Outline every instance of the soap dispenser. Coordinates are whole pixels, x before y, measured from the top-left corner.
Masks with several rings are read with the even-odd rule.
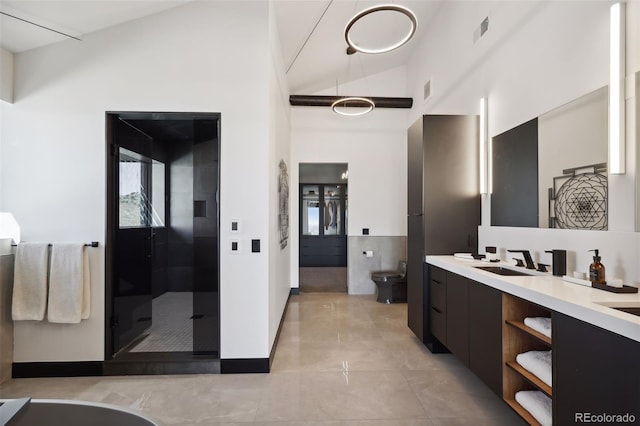
[[[595,252],[595,256],[593,258],[594,262],[589,266],[589,277],[592,284],[599,284],[603,285],[606,284],[605,277],[605,269],[604,265],[600,262],[601,258],[599,255],[599,249],[589,250]]]

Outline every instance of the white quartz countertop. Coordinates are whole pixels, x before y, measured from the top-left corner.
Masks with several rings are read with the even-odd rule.
[[[530,272],[537,275],[523,276],[504,276],[476,268],[476,266],[501,266],[515,270],[528,271],[523,268],[516,268],[506,262],[492,263],[457,258],[453,256],[426,256],[425,262],[487,285],[501,291],[524,299],[549,309],[575,318],[640,342],[640,316],[613,309],[610,307],[635,307],[640,308],[640,293],[630,294],[615,293],[563,281],[561,277],[554,276],[550,273]]]

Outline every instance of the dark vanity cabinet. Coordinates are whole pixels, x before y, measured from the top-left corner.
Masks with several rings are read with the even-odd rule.
[[[469,366],[469,286],[471,280],[456,274],[448,273],[446,285],[447,289],[446,306],[447,310],[446,314],[447,322],[447,341],[446,346],[464,365]]]
[[[498,395],[502,396],[502,292],[470,279],[429,264],[428,271],[430,279],[428,284],[430,299],[430,329],[436,341],[455,355],[463,364],[467,366],[491,389]]]
[[[430,302],[431,294],[424,261],[425,255],[450,254],[457,252],[475,252],[477,248],[477,230],[480,223],[480,199],[478,181],[478,117],[461,115],[424,115],[408,129],[408,263],[407,267],[408,325],[430,350],[436,352],[443,349],[438,339],[433,339],[431,324],[432,316],[440,318]],[[446,307],[437,307],[441,315]]]
[[[468,315],[469,321],[469,367],[496,395],[502,395],[502,293],[496,289],[469,279],[469,311]]]
[[[426,263],[431,319],[430,328],[434,340],[454,355],[529,424],[539,424],[513,397],[519,390],[538,390],[552,399],[553,424],[563,425],[587,423],[610,424],[637,424],[640,419],[640,343],[628,338],[501,291],[484,284]],[[516,362],[516,356],[523,352],[552,350],[552,387],[527,371]],[[523,320],[527,317],[550,317],[552,321],[552,339],[528,327]]]
[[[599,424],[637,424],[640,420],[640,343],[625,337],[562,314],[553,313],[553,399],[554,423],[559,425],[581,423],[576,416],[597,415],[607,414],[611,416],[633,416],[635,421],[623,421],[612,418]]]
[[[443,345],[447,346],[447,312],[446,308],[447,300],[446,295],[447,288],[446,284],[447,274],[446,270],[431,266],[427,276],[430,278],[428,287],[430,298],[430,308],[428,305],[426,309],[430,309],[430,326],[433,337]]]

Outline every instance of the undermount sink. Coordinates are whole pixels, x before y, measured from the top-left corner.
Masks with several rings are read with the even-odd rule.
[[[624,312],[629,313],[633,315],[640,316],[640,307],[612,307],[610,308],[615,309]]]
[[[636,316],[640,316],[640,303],[628,302],[601,302],[597,304],[599,304],[606,307],[628,313]]]
[[[477,266],[474,268],[486,271],[496,274],[506,276],[530,276],[531,274],[524,272],[498,266]]]

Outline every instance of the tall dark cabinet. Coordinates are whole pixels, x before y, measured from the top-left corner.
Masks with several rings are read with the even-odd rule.
[[[481,213],[478,176],[478,155],[479,121],[478,116],[455,115],[425,115],[414,123],[408,131],[408,293],[408,325],[430,350],[437,351],[444,348],[430,332],[430,289],[424,261],[425,255],[452,254],[456,252],[477,252],[477,228],[480,224]]]

